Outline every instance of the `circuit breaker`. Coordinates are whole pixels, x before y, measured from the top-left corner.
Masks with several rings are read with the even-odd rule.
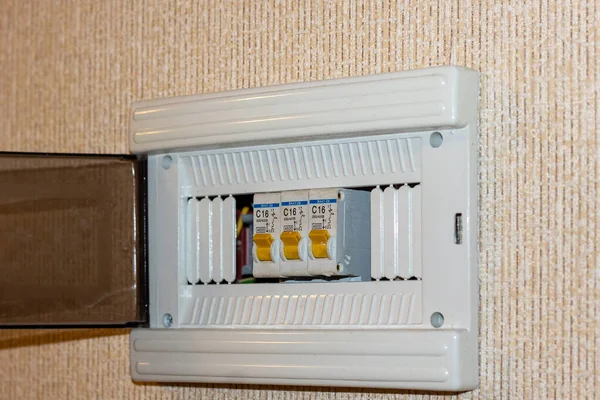
[[[308,270],[310,275],[317,276],[356,276],[366,281],[370,279],[370,195],[368,191],[337,188],[331,189],[315,189],[310,191],[309,208],[309,259]]]
[[[253,229],[254,227],[252,254],[254,259],[253,270],[254,275],[258,277],[276,277],[280,276],[280,272],[281,226],[281,198],[280,193],[270,193],[268,194],[257,194],[254,198],[254,216]]]
[[[308,190],[298,190],[281,192],[281,210],[282,228],[280,237],[281,241],[281,260],[280,275],[283,277],[303,277],[310,276],[308,269],[309,240],[308,236],[309,228],[309,208],[308,206],[309,194]]]
[[[131,332],[131,372],[135,381],[162,381],[378,387],[426,390],[463,391],[478,386],[477,141],[478,73],[461,67],[438,67],[419,70],[318,82],[311,82],[134,103],[131,119],[131,152],[148,157],[148,231],[149,327]]]

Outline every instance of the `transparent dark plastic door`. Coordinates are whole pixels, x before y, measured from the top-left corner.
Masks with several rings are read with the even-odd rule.
[[[0,153],[0,327],[17,326],[134,326],[143,325],[147,319],[147,310],[145,250],[145,163],[128,156],[79,156]]]

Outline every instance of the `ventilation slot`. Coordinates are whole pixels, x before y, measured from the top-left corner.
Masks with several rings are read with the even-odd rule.
[[[236,204],[234,197],[230,196],[224,199],[217,197],[213,199],[205,198],[199,200],[195,198],[190,198],[187,203],[186,222],[187,229],[186,236],[186,271],[187,279],[190,284],[202,283],[206,284],[212,282],[219,283],[223,281],[230,283],[234,281],[236,276],[235,227]]]
[[[420,185],[413,186],[403,185],[398,188],[390,186],[382,190],[379,186],[371,191],[371,275],[373,279],[378,280],[385,278],[391,280],[399,278],[404,279],[421,278],[421,190]]]
[[[303,145],[271,145],[259,150],[246,149],[209,150],[186,154],[181,156],[189,196],[209,196],[227,193],[252,193],[284,190],[292,186],[298,189],[337,186],[344,187],[372,185],[383,182],[415,182],[420,180],[421,152],[421,139],[417,137],[408,137],[404,134],[394,136],[341,139]]]

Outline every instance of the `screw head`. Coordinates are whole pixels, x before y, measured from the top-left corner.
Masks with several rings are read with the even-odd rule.
[[[173,163],[173,159],[170,155],[166,155],[162,158],[161,163],[162,167],[165,169],[170,169]]]
[[[173,318],[171,314],[167,313],[163,316],[163,325],[168,328],[172,326],[173,322]]]
[[[440,328],[444,323],[444,317],[442,313],[438,312],[433,312],[430,318],[431,325],[435,328]]]

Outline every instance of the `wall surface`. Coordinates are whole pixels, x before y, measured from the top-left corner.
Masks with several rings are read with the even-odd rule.
[[[464,398],[594,398],[600,393],[600,2],[591,0],[543,1],[366,1],[241,1],[5,0],[0,3],[0,150],[102,153],[127,152],[128,106],[136,100],[367,74],[449,64],[470,66],[481,71],[480,169],[481,389],[458,396]],[[318,388],[146,385],[132,383],[128,371],[128,335],[121,330],[98,331],[0,331],[0,398],[196,398],[403,398],[404,392]]]

